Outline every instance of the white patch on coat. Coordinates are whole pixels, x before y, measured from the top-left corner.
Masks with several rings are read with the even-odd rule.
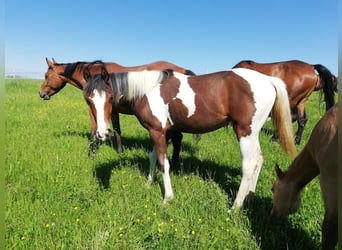
[[[253,117],[251,126],[252,132],[259,131],[264,124],[269,115],[274,103],[276,96],[276,92],[275,88],[272,83],[275,78],[263,74],[253,70],[242,68],[236,68],[231,70],[244,79],[249,83],[253,96],[255,103],[256,111]]]
[[[148,93],[154,88],[158,85],[159,85],[163,78],[163,72],[159,71],[149,70],[144,70],[142,71],[136,71],[128,72],[127,74],[128,88],[128,92],[125,96],[127,100],[130,100],[134,98],[139,98]]]
[[[172,126],[173,122],[170,115],[169,108],[169,103],[165,103],[160,93],[160,85],[158,85],[153,88],[146,94],[151,111],[154,116],[160,121],[164,129],[168,120]],[[180,80],[179,90],[176,97],[173,99],[179,99],[188,110],[187,118],[191,117],[195,112],[196,108],[195,103],[195,92],[191,88],[187,80],[188,76],[175,72],[174,71],[175,76]]]
[[[160,121],[163,128],[165,128],[168,118],[170,122],[172,125],[173,123],[170,117],[169,109],[168,104],[165,104],[163,99],[160,94],[160,85],[159,85],[155,87],[148,93],[146,95],[152,114]]]
[[[188,109],[188,113],[187,118],[191,117],[195,112],[196,108],[195,101],[195,93],[188,83],[188,78],[189,76],[175,72],[174,73],[175,77],[179,79],[180,82],[179,91],[174,99],[178,98],[178,99],[182,101],[183,105]]]
[[[245,198],[249,192],[254,192],[263,162],[263,157],[261,152],[258,135],[261,129],[264,124],[265,123],[274,104],[276,96],[276,88],[279,86],[286,88],[286,87],[283,81],[277,78],[268,76],[260,73],[253,70],[241,68],[231,69],[236,74],[246,80],[250,86],[253,96],[256,110],[251,122],[251,134],[239,139],[240,149],[242,160],[242,178],[238,192],[234,203],[234,207],[241,207]]]
[[[165,193],[164,195],[164,199],[163,203],[165,204],[172,199],[173,199],[174,195],[173,193],[171,181],[169,173],[170,167],[169,161],[168,160],[167,155],[164,155],[164,171],[162,174],[164,186]]]

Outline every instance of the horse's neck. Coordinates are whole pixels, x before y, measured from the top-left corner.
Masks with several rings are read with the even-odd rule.
[[[66,82],[70,84],[73,86],[82,90],[83,89],[84,89],[86,82],[83,76],[83,71],[81,72],[77,70],[77,72],[73,72],[71,77],[67,77],[63,74],[65,74],[65,70],[67,66],[67,64],[59,64],[54,66],[57,67],[57,74],[64,77],[68,81]]]
[[[69,83],[75,87],[80,89],[83,90],[85,88],[86,84],[86,82],[83,76],[83,70],[82,72],[77,70],[78,71],[73,73],[71,78],[68,78],[69,81],[67,82]]]
[[[319,174],[319,169],[316,164],[314,160],[309,152],[306,147],[305,147],[292,163],[286,173],[285,178],[290,182],[299,190],[303,188],[306,185],[314,178]]]

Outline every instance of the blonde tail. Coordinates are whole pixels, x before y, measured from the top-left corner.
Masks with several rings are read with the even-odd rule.
[[[276,97],[274,105],[272,109],[272,113],[271,114],[274,126],[278,134],[280,144],[282,148],[290,157],[294,157],[296,154],[296,148],[294,143],[294,139],[291,114],[288,96],[286,86],[282,80],[273,76],[271,81],[276,90]]]

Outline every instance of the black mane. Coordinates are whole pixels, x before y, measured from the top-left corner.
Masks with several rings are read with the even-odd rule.
[[[117,96],[119,96],[127,93],[128,91],[128,73],[126,72],[118,72],[120,73],[115,73],[109,74],[110,80],[111,90],[112,88],[114,94],[115,92]]]
[[[68,78],[72,79],[73,72],[74,73],[76,70],[83,71],[87,64],[88,69],[95,64],[104,64],[102,61],[98,60],[95,61],[92,62],[80,61],[74,63],[60,64],[55,64],[58,65],[66,65],[63,75]]]
[[[94,74],[92,75],[91,75],[84,89],[86,95],[88,96],[92,94],[95,89],[99,91],[106,91],[106,88],[108,88],[108,86],[104,81],[102,77],[102,74]],[[103,70],[104,70],[108,73],[106,69],[105,64],[101,61],[97,60],[97,61],[85,63],[88,64],[87,69],[89,71],[91,67],[95,64],[100,64],[102,69]],[[80,67],[86,67],[84,65]]]

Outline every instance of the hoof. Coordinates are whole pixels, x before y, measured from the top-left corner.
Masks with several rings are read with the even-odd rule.
[[[276,137],[271,137],[270,141],[273,142],[278,142],[278,138]]]
[[[119,153],[119,154],[123,152],[123,148],[121,147],[117,147],[117,153]]]
[[[229,208],[228,211],[229,214],[235,212],[235,211],[239,211],[242,207],[243,206],[239,204],[238,205],[235,201],[233,205],[230,210]]]
[[[148,179],[146,183],[147,187],[151,188],[150,187],[152,186],[153,182],[153,180],[152,179]]]
[[[301,139],[302,138],[295,138],[295,145],[300,145]]]
[[[96,150],[92,149],[89,149],[88,153],[88,157],[95,157],[96,155]]]
[[[168,195],[170,196],[165,196],[164,201],[163,199],[163,204],[166,204],[167,203],[175,197],[172,195]]]

